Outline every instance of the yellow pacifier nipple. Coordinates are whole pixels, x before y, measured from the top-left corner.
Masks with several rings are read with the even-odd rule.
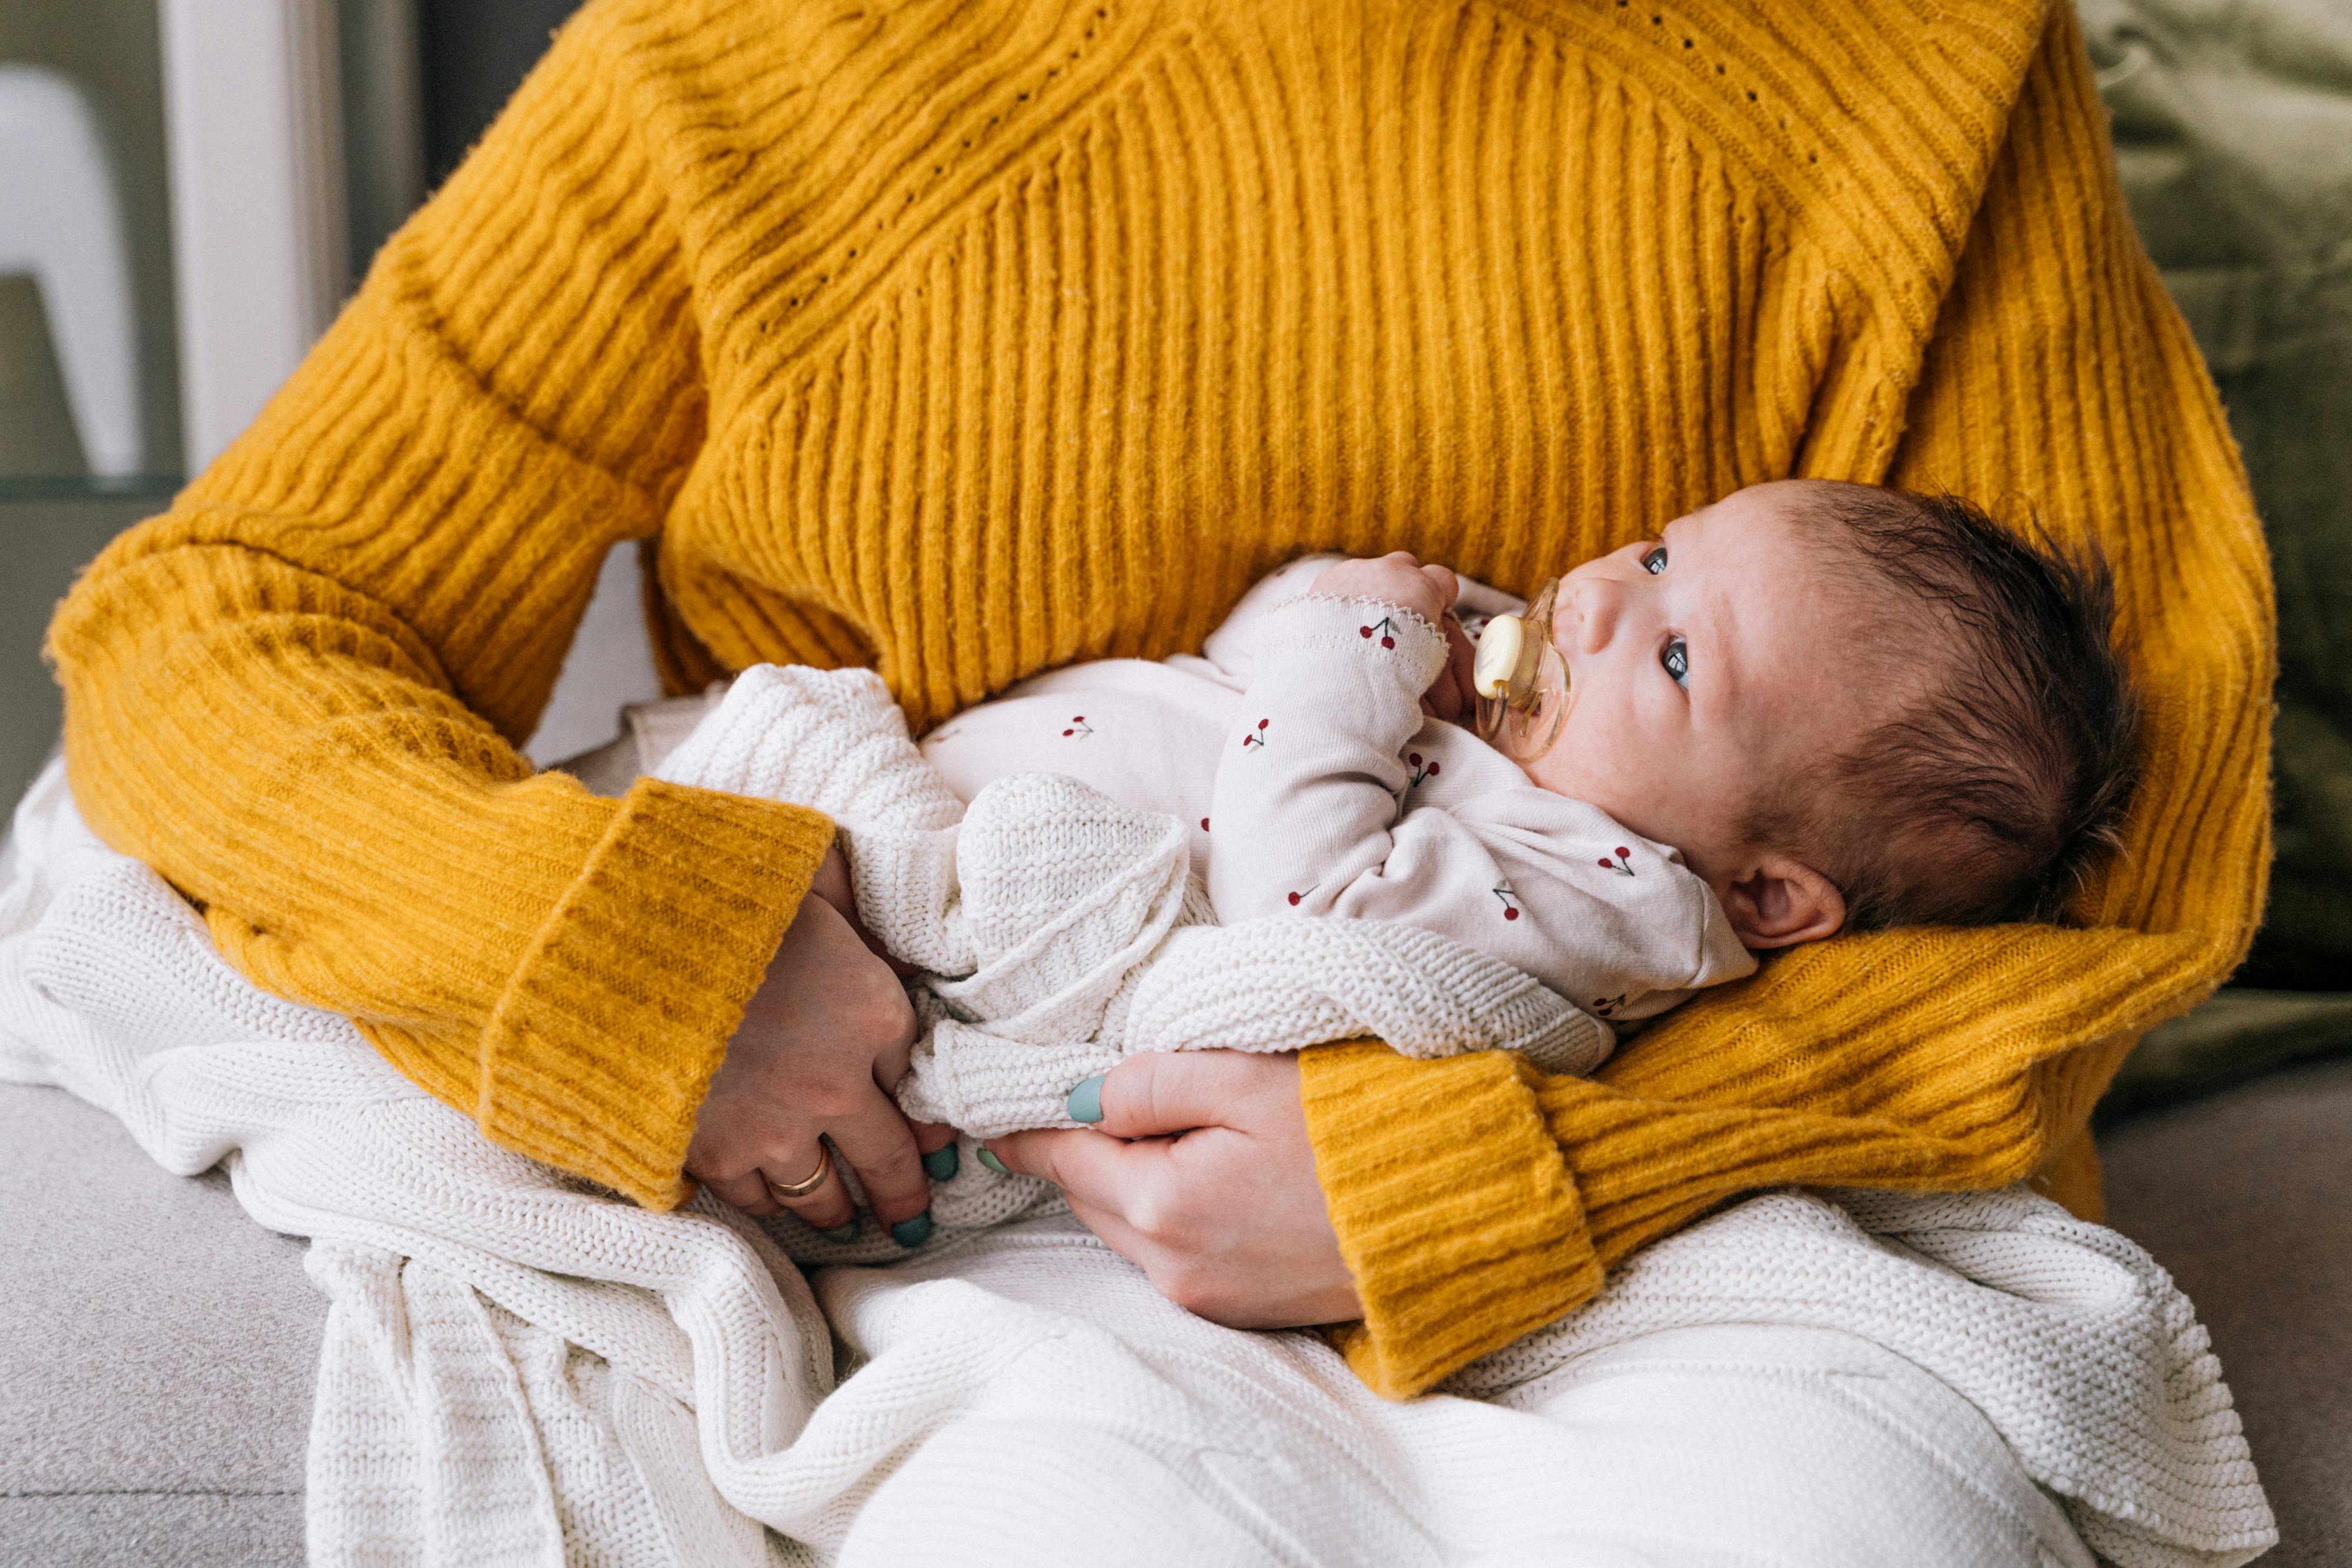
[[[1551,624],[1559,583],[1557,578],[1546,581],[1522,616],[1496,616],[1486,624],[1475,651],[1473,682],[1477,699],[1477,734],[1517,762],[1531,761],[1547,752],[1558,737],[1569,704],[1570,679],[1565,662],[1551,638]]]

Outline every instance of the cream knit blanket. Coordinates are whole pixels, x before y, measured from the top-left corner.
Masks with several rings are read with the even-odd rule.
[[[2228,1396],[2189,1305],[2138,1248],[2027,1194],[1765,1196],[1658,1244],[1619,1270],[1598,1301],[1562,1325],[1465,1372],[1456,1388],[1496,1396],[1383,1404],[1360,1388],[1314,1335],[1226,1332],[1175,1312],[1066,1220],[1035,1220],[922,1252],[907,1270],[823,1270],[813,1291],[760,1228],[706,1199],[674,1215],[645,1212],[482,1140],[467,1119],[405,1082],[344,1019],[263,995],[218,957],[199,918],[147,867],[108,851],[82,824],[54,765],[21,807],[0,871],[0,1077],[59,1085],[119,1116],[160,1165],[188,1175],[225,1165],[239,1201],[264,1226],[312,1239],[309,1272],[331,1301],[308,1459],[309,1552],[315,1563],[760,1564],[852,1559],[858,1512],[918,1447],[974,1410],[1024,1411],[1255,1466],[1255,1478],[1295,1476],[1297,1517],[1345,1521],[1349,1540],[1283,1561],[1433,1564],[1508,1550],[1509,1500],[1475,1491],[1545,1442],[1546,1423],[1509,1407],[1576,1357],[1680,1323],[1784,1323],[1844,1330],[1907,1357],[1980,1409],[2095,1550],[2125,1568],[2242,1563],[2276,1539]],[[1036,1255],[1062,1272],[1030,1298],[988,1284]]]
[[[802,804],[827,812],[840,827],[861,916],[894,954],[928,972],[913,990],[925,1027],[899,1100],[909,1113],[984,1137],[1035,1126],[1071,1125],[1062,1105],[1070,1086],[1131,1052],[1212,1048],[1284,1052],[1334,1040],[1376,1036],[1408,1056],[1432,1057],[1476,1049],[1513,1050],[1555,1074],[1591,1071],[1615,1044],[1611,1028],[1506,962],[1439,933],[1390,921],[1265,917],[1221,928],[1192,869],[1188,831],[1173,816],[1124,805],[1069,777],[1042,772],[1007,776],[982,790],[966,808],[911,742],[901,709],[873,671],[760,665],[745,671],[685,740],[651,769],[670,781]]]

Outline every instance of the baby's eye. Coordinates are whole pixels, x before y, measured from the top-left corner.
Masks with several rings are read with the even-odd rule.
[[[1644,570],[1651,575],[1661,575],[1665,569],[1668,559],[1668,551],[1663,544],[1652,546],[1641,558],[1641,563]]]
[[[1670,640],[1661,653],[1661,664],[1678,685],[1685,685],[1688,672],[1688,658],[1685,640],[1678,637]]]

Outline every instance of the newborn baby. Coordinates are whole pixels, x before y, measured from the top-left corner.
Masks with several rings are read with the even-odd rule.
[[[1521,1050],[1554,1071],[1590,1071],[1614,1042],[1601,1020],[1640,1020],[1756,967],[1752,953],[1887,925],[2050,918],[2114,833],[2132,788],[2135,706],[2108,639],[2112,603],[2104,570],[2018,539],[1965,502],[1832,482],[1784,481],[1742,490],[1562,577],[1546,625],[1507,625],[1548,673],[1517,716],[1487,706],[1492,745],[1473,731],[1475,639],[1519,603],[1407,556],[1297,560],[1257,583],[1195,656],[1083,663],[1032,679],[910,743],[881,683],[867,671],[751,670],[660,768],[666,778],[815,804],[841,823],[859,914],[886,949],[924,972],[914,989],[927,1028],[901,1104],[980,1136],[1070,1119],[1061,1096],[1127,1051],[1223,1045],[1275,1051],[1369,1032],[1416,1055],[1486,1046]]]

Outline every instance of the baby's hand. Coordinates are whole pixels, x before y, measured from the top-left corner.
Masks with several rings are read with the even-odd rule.
[[[1474,652],[1452,609],[1460,589],[1455,573],[1442,565],[1422,563],[1410,552],[1397,551],[1381,558],[1350,559],[1324,570],[1311,585],[1310,591],[1341,597],[1375,599],[1408,609],[1440,628],[1448,643],[1448,662],[1422,700],[1423,711],[1446,722],[1457,722],[1469,705]]]
[[[1339,563],[1319,573],[1309,591],[1342,597],[1375,599],[1408,609],[1435,626],[1450,612],[1460,588],[1454,572],[1442,565],[1423,565],[1410,552],[1396,551],[1377,559],[1356,559]]]

